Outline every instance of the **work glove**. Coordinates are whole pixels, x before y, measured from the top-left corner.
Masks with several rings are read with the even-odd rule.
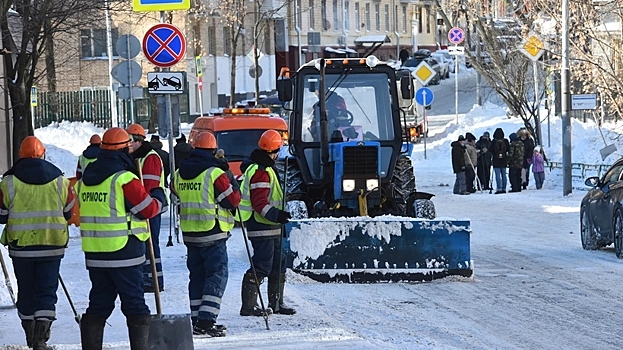
[[[228,162],[229,161],[225,158],[224,157],[220,158],[217,158],[218,167],[224,171],[228,171],[230,168]]]
[[[289,218],[290,220],[292,217],[290,213],[286,211],[280,210],[278,214],[277,222],[281,224],[285,224],[289,222]]]

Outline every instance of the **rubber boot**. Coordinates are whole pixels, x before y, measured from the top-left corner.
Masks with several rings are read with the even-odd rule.
[[[102,350],[103,340],[103,336],[106,318],[100,315],[94,314],[83,314],[80,323],[81,342],[83,350]]]
[[[282,275],[272,276],[272,275],[268,277],[268,289],[269,305],[275,314],[290,315],[296,314],[296,309],[284,305],[283,299],[283,295],[285,283],[285,274],[280,274]],[[279,282],[281,278],[281,284]],[[277,309],[277,303],[279,307]]]
[[[255,282],[254,274],[246,273],[243,277],[241,294],[242,300],[242,306],[240,312],[240,316],[263,316],[264,314],[262,309],[257,305],[258,293],[258,288]],[[265,311],[269,314],[272,314],[272,310],[269,308]],[[263,281],[263,279],[259,281],[260,286]]]
[[[127,316],[127,324],[129,333],[130,343],[130,350],[149,350],[148,339],[151,320],[151,315],[134,315],[132,316]]]
[[[22,319],[21,324],[24,330],[26,337],[27,347],[32,348],[33,347],[34,339],[35,325],[35,321],[33,320],[23,320]]]
[[[34,336],[33,341],[33,350],[51,350],[54,349],[46,344],[50,337],[50,330],[52,321],[46,320],[35,320]]]

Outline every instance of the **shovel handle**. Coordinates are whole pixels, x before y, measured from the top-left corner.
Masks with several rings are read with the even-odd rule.
[[[7,287],[10,296],[14,306],[16,307],[16,300],[15,295],[13,290],[8,272],[5,261],[4,260],[3,254],[0,249],[0,264],[2,268],[4,276],[5,276],[5,284]]]
[[[150,265],[151,269],[155,300],[157,315],[160,316],[162,315],[161,301],[160,296],[159,283],[157,274],[157,270],[155,260],[155,256],[151,234],[151,230],[149,220],[146,220],[148,233],[149,233],[147,241],[148,248],[150,259]],[[144,185],[141,166],[139,161],[137,159],[136,164],[138,169],[139,175],[140,180],[142,185]]]

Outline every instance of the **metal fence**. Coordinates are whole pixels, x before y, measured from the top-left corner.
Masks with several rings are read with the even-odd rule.
[[[55,122],[67,121],[90,122],[101,128],[110,128],[112,124],[112,117],[110,105],[110,94],[108,90],[89,90],[85,91],[55,92],[38,92],[37,101],[37,106],[32,108],[35,128],[43,127]],[[157,109],[152,101],[152,97],[145,88],[144,93],[145,98],[134,99],[134,114],[135,122],[139,123],[146,128],[151,120],[157,129]],[[118,100],[117,105],[119,126],[130,125],[130,104],[128,100]],[[182,122],[188,122],[190,118],[190,110],[188,92],[180,95],[180,112]]]

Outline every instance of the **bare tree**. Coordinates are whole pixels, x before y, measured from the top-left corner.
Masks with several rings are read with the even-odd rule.
[[[33,85],[44,69],[40,68],[39,61],[49,47],[49,42],[56,34],[66,31],[73,27],[80,27],[91,23],[93,19],[104,7],[104,0],[44,0],[36,1],[14,0],[4,0],[0,8],[0,28],[4,48],[11,48],[11,55],[6,56],[5,64],[7,86],[9,94],[13,116],[13,144],[15,160],[17,159],[19,147],[24,138],[34,133],[30,108],[30,92]]]

